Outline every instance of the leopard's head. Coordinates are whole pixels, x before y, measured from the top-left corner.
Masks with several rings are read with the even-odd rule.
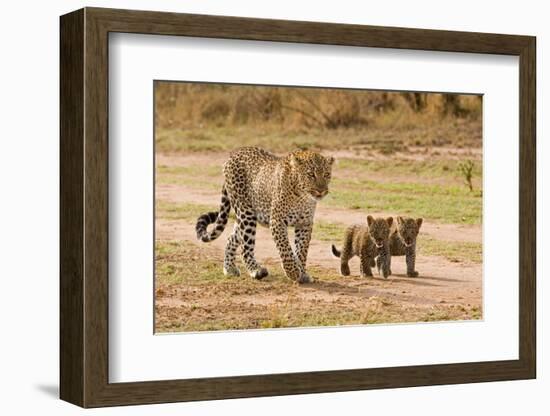
[[[297,179],[297,185],[301,188],[300,190],[310,195],[314,200],[318,201],[328,194],[328,188],[331,178],[332,166],[334,162],[334,157],[326,157],[318,153],[310,151],[298,151],[290,154],[290,166]]]
[[[374,241],[375,245],[379,248],[383,247],[384,243],[389,239],[390,229],[393,223],[393,218],[389,217],[385,219],[383,218],[373,218],[371,215],[367,216],[367,221],[369,232],[370,238]]]
[[[413,219],[415,218],[409,218],[397,217],[397,231],[400,238],[407,247],[412,246],[418,236],[421,225],[422,225],[423,219],[421,218]]]

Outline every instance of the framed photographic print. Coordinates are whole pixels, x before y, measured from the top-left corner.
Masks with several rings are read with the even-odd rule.
[[[536,377],[535,288],[535,37],[90,8],[61,16],[61,213],[60,398],[84,407],[188,401],[523,379]]]

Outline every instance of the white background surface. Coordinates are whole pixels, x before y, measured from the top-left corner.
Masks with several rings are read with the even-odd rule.
[[[518,99],[519,60],[515,57],[366,48],[351,48],[226,40],[198,39],[143,35],[113,34],[110,41],[110,148],[110,232],[109,236],[110,264],[109,281],[110,381],[119,382],[364,368],[518,359],[518,275],[508,271],[518,269]],[[247,331],[218,331],[213,333],[153,335],[153,157],[153,79],[292,85],[483,93],[484,195],[483,321],[441,323]],[[502,224],[506,222],[510,242],[502,238]],[[502,261],[502,252],[508,253],[506,262]],[[290,346],[300,346],[300,353]]]
[[[548,267],[548,260],[543,259],[543,243],[548,244],[549,222],[541,216],[544,209],[548,210],[548,191],[543,195],[543,183],[548,181],[548,170],[542,165],[550,163],[550,147],[544,141],[543,119],[550,92],[545,65],[550,53],[550,34],[544,2],[463,1],[456,3],[429,1],[360,2],[343,0],[311,3],[281,0],[276,2],[230,1],[222,3],[215,1],[77,1],[59,1],[5,3],[0,18],[2,50],[0,110],[2,134],[0,160],[3,196],[1,208],[2,296],[1,308],[2,336],[0,359],[2,399],[0,409],[5,414],[77,414],[84,411],[56,399],[58,382],[58,59],[58,16],[84,5],[262,17],[492,32],[529,34],[538,36],[538,184],[538,303],[539,355],[537,380],[345,393],[147,406],[86,411],[90,414],[216,414],[263,415],[305,412],[325,415],[373,413],[427,415],[527,414],[540,415],[548,414],[549,364],[544,351],[548,340],[548,325],[543,329],[550,294],[543,275]]]

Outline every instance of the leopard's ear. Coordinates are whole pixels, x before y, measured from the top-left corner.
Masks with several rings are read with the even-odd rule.
[[[328,165],[333,165],[333,164],[335,160],[335,158],[331,156],[330,156],[326,158],[328,163],[330,164]]]
[[[391,227],[393,223],[393,217],[388,217],[386,220],[387,223],[389,227]]]
[[[374,218],[370,215],[368,215],[367,218],[367,223],[370,227],[374,221]]]
[[[403,222],[403,218],[401,216],[397,216],[397,222],[400,226]]]
[[[423,218],[418,218],[416,221],[418,228],[419,230],[423,222]]]

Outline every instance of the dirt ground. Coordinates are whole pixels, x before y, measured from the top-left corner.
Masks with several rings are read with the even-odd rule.
[[[268,229],[259,227],[256,242],[256,258],[268,267],[271,276],[260,282],[247,277],[243,266],[241,277],[212,286],[174,284],[156,281],[156,326],[159,331],[189,330],[185,319],[209,321],[224,319],[228,327],[240,328],[251,324],[243,315],[254,314],[270,318],[254,323],[258,327],[293,326],[288,305],[301,305],[311,313],[321,313],[325,310],[360,311],[359,318],[350,319],[356,323],[367,323],[475,319],[481,318],[482,306],[482,265],[476,262],[451,260],[443,256],[419,255],[417,261],[418,278],[406,278],[405,257],[393,257],[392,262],[393,275],[386,280],[377,276],[367,279],[359,277],[358,258],[351,261],[352,277],[343,277],[338,274],[339,261],[330,253],[330,242],[317,240],[314,232],[308,256],[308,270],[316,282],[305,285],[296,285],[286,281],[282,273],[278,255]],[[207,245],[196,240],[193,220],[156,218],[156,242],[179,242],[198,259],[212,259],[217,265],[222,278],[223,252],[231,223],[220,238]],[[220,198],[219,192],[180,184],[156,183],[156,200],[176,204],[187,203],[217,206]],[[482,225],[443,224],[425,220],[420,233],[440,241],[466,243],[482,243]],[[316,221],[343,218],[348,224],[365,222],[366,213],[356,210],[324,206],[321,200],[316,211]],[[198,164],[202,161],[219,162],[220,169],[226,155],[198,154],[179,156],[158,154],[156,164],[166,166],[184,166],[189,163]],[[449,149],[445,156],[453,158],[454,151],[460,157],[461,149]],[[400,214],[392,212],[372,212],[373,215],[387,216]],[[219,329],[198,325],[198,329]],[[409,157],[415,157],[413,152],[409,152]],[[246,285],[239,284],[247,278]],[[382,176],[373,180],[385,180]],[[333,242],[339,246],[341,242],[337,240]],[[320,323],[331,325],[331,321]]]

